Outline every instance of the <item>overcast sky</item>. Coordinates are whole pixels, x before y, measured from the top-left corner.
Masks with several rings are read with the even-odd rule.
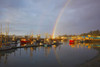
[[[4,25],[3,26],[3,31],[5,28],[5,26],[8,22],[10,26],[10,33],[13,34],[22,35],[26,34],[30,34],[30,32],[33,32],[35,34],[40,34],[47,33],[47,32],[51,34],[53,30],[54,25],[57,17],[59,14],[59,13],[64,6],[64,4],[68,1],[66,0],[0,0],[0,24]],[[100,0],[72,0],[68,3],[70,4],[65,8],[63,15],[61,17],[57,26],[57,34],[79,34],[84,32],[88,32],[89,31],[99,29],[100,31]]]

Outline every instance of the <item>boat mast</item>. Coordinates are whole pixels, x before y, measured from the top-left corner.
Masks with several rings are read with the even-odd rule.
[[[9,24],[8,22],[8,26],[7,30],[8,28],[7,33],[7,42],[9,42]]]
[[[0,44],[2,47],[2,23],[1,26],[1,39],[0,37],[1,41]]]
[[[5,27],[5,44],[7,44],[7,24]]]
[[[7,33],[9,36],[9,22],[8,25],[8,29]]]
[[[8,41],[8,37],[9,27],[9,22],[6,26],[5,31],[6,29],[6,35],[5,38],[6,36],[5,40],[7,45]]]

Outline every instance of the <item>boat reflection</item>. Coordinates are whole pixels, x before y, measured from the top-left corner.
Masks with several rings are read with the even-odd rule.
[[[12,52],[15,57],[15,53],[16,49],[12,49],[14,50],[5,51],[1,51],[0,54],[0,64],[2,61],[2,57],[4,59],[3,63],[6,64],[7,64],[8,56],[12,54]]]
[[[55,44],[51,46],[46,46],[30,47],[18,48],[13,50],[13,49],[11,50],[0,52],[0,63],[1,67],[5,66],[5,65],[9,64],[9,67],[10,67],[10,64],[12,64],[12,66],[13,67],[13,65],[17,65],[15,66],[18,67],[17,64],[20,64],[21,62],[22,66],[27,67],[27,62],[30,65],[37,67],[41,67],[40,66],[45,64],[48,67],[48,66],[53,67],[51,66],[55,67],[53,66],[60,67],[66,67],[64,66],[68,67],[66,66],[71,67],[73,67],[78,64],[80,64],[84,62],[89,59],[93,58],[97,53],[99,52],[93,49],[97,49],[97,48],[99,44],[89,43],[81,43],[69,44],[68,40],[67,42],[63,42],[62,40],[63,44]],[[22,46],[29,45],[27,44],[22,44],[24,45],[20,45]],[[72,62],[73,60],[73,64]],[[39,64],[36,64],[37,63]],[[52,64],[49,64],[50,63]]]
[[[56,52],[56,48],[60,45],[52,45],[52,47],[50,46],[51,47],[47,47],[41,46],[37,47],[23,48],[19,48],[6,51],[4,51],[0,52],[0,63],[3,62],[1,63],[7,64],[8,57],[12,54],[13,54],[13,56],[19,55],[17,56],[23,56],[23,52],[26,52],[24,53],[30,55],[31,59],[34,57],[33,54],[34,52],[34,54],[39,53],[41,53],[42,49],[44,50],[44,53],[43,53],[45,57],[48,57],[52,49],[54,49],[54,53],[58,60],[58,56]],[[20,44],[20,46],[26,46],[28,44]],[[4,61],[1,60],[5,59],[4,60]],[[16,52],[17,50],[17,54]]]
[[[70,44],[69,42],[69,45],[73,48],[80,48],[85,47],[89,49],[97,47],[98,48],[100,48],[100,43],[78,43]]]

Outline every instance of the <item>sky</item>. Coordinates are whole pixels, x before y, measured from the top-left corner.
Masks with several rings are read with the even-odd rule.
[[[3,31],[4,33],[6,24],[9,24],[9,29],[10,34],[22,35],[26,35],[32,33],[33,31],[33,34],[41,34],[47,33],[52,34],[53,32],[53,31],[57,17],[59,16],[60,12],[64,6],[66,4],[67,0],[0,0],[0,25],[1,23],[3,27]],[[70,0],[69,4],[65,7],[64,11],[61,16],[58,23],[57,24],[56,31],[56,35],[71,34],[78,34],[91,31],[91,30],[95,30],[99,29],[100,31],[100,0]]]

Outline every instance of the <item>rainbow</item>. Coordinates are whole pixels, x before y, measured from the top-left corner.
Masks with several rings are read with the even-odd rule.
[[[58,23],[64,11],[68,4],[69,4],[70,0],[67,0],[67,1],[64,6],[61,10],[57,18],[53,29],[52,38],[55,38],[55,34],[57,26]]]

